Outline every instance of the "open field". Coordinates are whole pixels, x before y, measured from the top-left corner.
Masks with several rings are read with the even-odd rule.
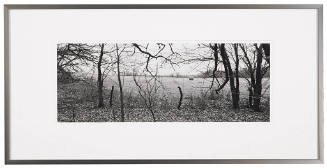
[[[211,83],[212,79],[210,78],[194,78],[191,80],[188,78],[166,77],[159,77],[158,79],[162,84],[161,88],[164,93],[162,91],[161,95],[166,94],[172,97],[179,97],[178,86],[182,88],[183,93],[186,97],[191,96],[198,96],[206,93],[209,94],[210,92],[209,87]],[[137,88],[133,80],[133,76],[122,76],[123,86],[126,91],[130,92],[137,93]],[[246,79],[240,77],[240,97],[247,97],[248,93],[247,89],[248,85]],[[108,77],[104,82],[104,86],[107,88],[111,88],[113,86],[118,89],[117,77]],[[263,88],[264,94],[263,92],[264,98],[268,98],[270,93],[269,84],[269,78],[263,78]],[[136,77],[140,83],[145,83],[145,77],[141,76]],[[227,95],[230,90],[228,86],[220,90]],[[221,81],[224,79],[218,79]]]

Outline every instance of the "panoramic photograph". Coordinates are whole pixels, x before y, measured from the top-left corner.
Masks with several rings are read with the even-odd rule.
[[[270,122],[270,43],[163,43],[144,43],[63,43],[57,44],[57,122],[63,122]]]

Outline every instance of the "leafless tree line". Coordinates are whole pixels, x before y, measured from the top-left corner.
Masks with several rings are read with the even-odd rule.
[[[109,75],[116,74],[119,88],[120,106],[120,121],[125,121],[124,106],[124,93],[121,75],[122,67],[126,67],[134,63],[143,68],[141,71],[146,76],[146,82],[142,83],[137,80],[136,70],[133,71],[133,80],[138,89],[138,93],[144,102],[154,121],[156,121],[154,107],[155,97],[153,97],[160,87],[164,87],[158,79],[158,63],[168,65],[173,69],[184,64],[207,64],[207,68],[211,70],[210,78],[212,79],[210,89],[214,89],[217,94],[229,83],[229,87],[231,94],[233,109],[239,109],[240,93],[240,64],[245,65],[246,72],[250,79],[246,78],[248,85],[249,96],[248,101],[249,107],[256,111],[260,111],[260,107],[262,94],[262,80],[270,68],[270,45],[265,43],[244,44],[242,43],[220,43],[198,44],[191,48],[175,48],[174,44],[170,43],[165,43],[141,44],[137,43],[125,44],[109,44],[105,43],[95,44],[69,43],[58,44],[57,49],[57,72],[66,78],[73,79],[73,74],[80,71],[85,71],[85,67],[89,67],[90,71],[96,71],[97,77],[97,98],[98,100],[97,107],[101,108],[105,106],[103,98],[104,81]],[[177,108],[180,109],[183,99],[182,87],[178,86],[180,97]],[[138,59],[134,57],[141,57],[145,61],[137,63],[129,60]],[[110,94],[110,106],[112,106],[112,101],[114,86],[112,86]],[[216,76],[219,70],[225,74],[223,78]]]

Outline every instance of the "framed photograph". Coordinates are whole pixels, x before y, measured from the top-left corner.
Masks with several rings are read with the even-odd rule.
[[[161,163],[323,163],[323,145],[322,38],[322,4],[298,5],[186,5],[4,5],[5,14],[5,164],[38,164]]]

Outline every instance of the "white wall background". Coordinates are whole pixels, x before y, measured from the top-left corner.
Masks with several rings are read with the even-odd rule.
[[[12,0],[8,1],[1,1],[5,4],[21,3],[25,4],[28,3],[41,4],[45,3],[50,4],[65,4],[83,3],[87,4],[94,3],[102,4],[109,3],[131,3],[129,4],[138,3],[154,3],[154,1],[148,0],[140,0],[136,1],[130,0],[117,0],[113,1],[95,0],[92,1],[88,0],[46,0],[48,1],[42,0],[31,0],[27,1],[19,0]],[[158,3],[169,3],[167,4],[176,3],[210,3],[208,4],[217,3],[226,3],[230,4],[237,3],[235,4],[244,3],[254,4],[259,3],[265,3],[269,4],[278,3],[276,4],[283,3],[287,3],[285,4],[292,3],[323,3],[323,1],[317,1],[313,0],[309,1],[299,0],[283,0],[285,1],[278,0],[274,1],[262,0],[261,1],[257,0],[249,0],[245,1],[238,0],[222,1],[204,0],[200,1],[192,0],[164,0],[166,1],[160,0],[162,1],[155,1]],[[169,165],[157,165],[154,167],[182,167],[180,168],[187,167],[198,167],[202,166],[207,167],[232,167],[230,168],[243,167],[247,168],[254,167],[286,167],[306,167],[310,165],[174,165],[175,166]],[[133,166],[138,167],[153,167],[153,165],[110,165],[112,166],[129,167]],[[0,144],[3,144],[4,137],[3,126],[5,124],[1,124],[0,133],[1,137],[0,138]],[[58,167],[55,165],[31,165],[26,167]],[[4,162],[4,153],[2,152],[0,154],[0,165],[3,166]],[[81,166],[81,167],[85,166],[89,167],[91,165],[65,165],[62,167],[70,167]],[[309,166],[315,168],[325,167],[327,165],[311,165]],[[1,8],[0,22],[3,23],[3,8]],[[3,54],[3,40],[1,40],[1,45],[0,50]],[[3,73],[3,62],[1,62],[0,69],[2,75]],[[93,165],[90,167],[104,167],[107,165]],[[0,80],[0,87],[3,88],[3,77]],[[3,151],[4,151],[3,146],[4,145],[0,145],[0,151]],[[3,33],[0,33],[0,38],[3,39]],[[3,104],[1,102],[0,108],[4,109]],[[3,121],[3,115],[1,115],[0,121]],[[0,31],[3,32],[3,26],[1,26]],[[11,167],[20,167],[18,164]],[[1,96],[0,100],[3,102],[3,96]],[[3,95],[3,89],[1,89],[0,92]],[[326,20],[325,14],[323,19]],[[326,80],[326,72],[324,77]],[[326,64],[324,68],[327,68]],[[323,44],[326,46],[326,43]],[[4,59],[0,59],[2,61]]]

